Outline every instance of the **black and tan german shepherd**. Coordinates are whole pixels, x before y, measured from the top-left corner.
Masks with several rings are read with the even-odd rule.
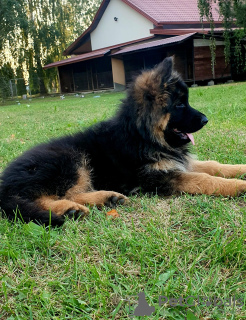
[[[63,223],[66,215],[75,217],[89,213],[88,205],[94,205],[98,206],[122,204],[127,202],[126,196],[138,188],[143,192],[151,192],[167,195],[183,192],[198,194],[234,196],[246,191],[246,181],[235,179],[227,179],[246,173],[246,165],[226,165],[211,161],[202,162],[193,160],[189,153],[189,142],[195,143],[192,133],[201,129],[208,121],[205,115],[194,109],[188,103],[188,89],[177,72],[173,71],[173,58],[167,58],[153,69],[142,72],[131,85],[127,92],[127,96],[114,117],[73,135],[67,136],[39,145],[28,151],[12,162],[1,175],[0,196],[0,206],[8,218],[13,219],[19,214],[25,222],[32,221],[46,224],[58,225]]]

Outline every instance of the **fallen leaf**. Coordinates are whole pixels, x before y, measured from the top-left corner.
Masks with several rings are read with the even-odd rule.
[[[120,217],[119,216],[118,212],[114,209],[112,209],[112,210],[107,212],[106,215],[108,216],[112,216],[114,218]]]

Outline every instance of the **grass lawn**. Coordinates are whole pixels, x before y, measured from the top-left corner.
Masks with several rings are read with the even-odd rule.
[[[90,216],[81,221],[67,221],[62,228],[45,229],[32,223],[25,225],[19,223],[13,224],[0,217],[0,319],[32,319],[36,320],[65,319],[127,319],[137,305],[137,293],[144,291],[148,304],[155,307],[155,312],[149,317],[132,317],[136,319],[172,319],[176,320],[213,319],[246,319],[245,303],[246,297],[246,262],[245,258],[246,240],[245,220],[246,214],[246,198],[243,196],[233,199],[217,197],[182,195],[178,197],[163,198],[156,196],[150,197],[142,196],[132,197],[130,205],[118,208],[120,217],[116,219],[106,218],[106,208],[101,211],[93,209]],[[113,114],[124,94],[120,93],[87,94],[84,99],[68,95],[63,101],[58,97],[38,98],[0,107],[0,171],[12,159],[39,142],[82,129]],[[225,163],[246,163],[245,155],[246,149],[246,83],[208,87],[201,87],[190,89],[190,104],[207,115],[209,122],[200,132],[194,134],[196,145],[193,149],[200,160],[212,159]],[[192,298],[185,300],[188,296],[200,297],[200,302],[193,306]],[[169,301],[163,297],[159,306],[159,296],[166,296]],[[232,298],[231,306],[225,301]]]

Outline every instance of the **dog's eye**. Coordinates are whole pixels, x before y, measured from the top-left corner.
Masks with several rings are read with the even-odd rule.
[[[176,108],[181,109],[181,108],[185,108],[185,105],[184,104],[180,104],[176,106]]]

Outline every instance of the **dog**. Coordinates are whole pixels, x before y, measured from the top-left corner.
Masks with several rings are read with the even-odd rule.
[[[173,57],[168,57],[153,69],[143,71],[130,85],[126,96],[114,117],[99,123],[81,132],[49,141],[37,146],[26,152],[10,164],[2,174],[0,188],[0,207],[7,217],[12,220],[19,216],[25,222],[32,221],[46,225],[62,225],[66,216],[75,218],[89,214],[89,206],[113,206],[127,203],[127,196],[140,188],[142,192],[169,195],[180,193],[233,196],[238,195],[246,191],[246,181],[238,179],[230,179],[246,173],[246,165],[227,165],[212,161],[201,162],[193,159],[190,153],[189,143],[194,143],[193,133],[201,129],[208,121],[207,116],[189,106],[188,97],[188,88],[179,75],[173,68]]]

